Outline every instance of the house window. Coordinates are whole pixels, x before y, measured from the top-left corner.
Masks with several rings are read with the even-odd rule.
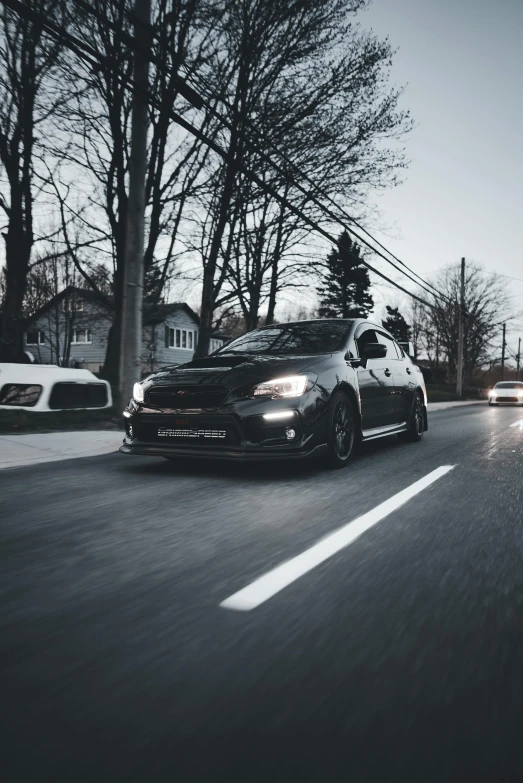
[[[34,331],[26,333],[26,344],[35,346],[37,345],[41,345],[45,344],[45,335],[44,331]]]
[[[166,342],[170,348],[179,348],[193,351],[196,346],[196,335],[197,333],[191,330],[167,327],[168,335],[168,339]]]
[[[81,343],[84,344],[88,344],[92,343],[92,331],[89,329],[74,329],[72,333],[72,337],[71,344],[77,344]]]
[[[222,346],[223,344],[223,340],[211,338],[210,343],[210,352],[212,353]]]

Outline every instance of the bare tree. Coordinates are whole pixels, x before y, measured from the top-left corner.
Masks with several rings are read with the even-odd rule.
[[[105,375],[116,384],[119,366],[120,324],[127,211],[127,191],[132,73],[133,29],[132,3],[128,0],[93,0],[90,12],[81,16],[76,32],[103,56],[105,63],[94,70],[71,54],[63,70],[63,79],[78,86],[74,98],[66,105],[60,119],[62,133],[54,152],[64,163],[52,182],[53,196],[60,206],[64,240],[86,282],[96,291],[96,285],[89,270],[90,253],[75,253],[70,238],[71,226],[112,266],[113,289],[111,305],[114,314],[105,363]],[[153,38],[150,93],[150,125],[146,198],[146,244],[144,256],[146,298],[153,303],[160,301],[172,275],[173,263],[181,251],[179,233],[187,203],[197,189],[210,150],[180,128],[172,120],[173,107],[181,113],[193,111],[177,78],[182,66],[185,72],[196,68],[208,55],[213,27],[206,18],[214,13],[203,0],[156,0],[153,4]],[[84,0],[77,0],[81,8],[85,6]]]
[[[385,77],[392,53],[389,45],[361,32],[351,24],[353,15],[364,6],[367,0],[303,0],[291,3],[262,3],[257,0],[233,0],[228,4],[222,27],[222,45],[214,71],[218,74],[223,61],[232,64],[229,70],[222,68],[221,94],[226,98],[228,130],[224,140],[226,155],[221,170],[219,195],[209,202],[209,211],[213,210],[212,237],[204,261],[199,354],[206,353],[218,283],[235,290],[248,325],[257,325],[261,304],[266,301],[271,321],[274,317],[276,295],[287,285],[295,284],[306,270],[296,249],[298,236],[304,241],[312,229],[306,220],[300,220],[264,187],[245,178],[245,168],[255,172],[259,180],[305,211],[308,217],[323,223],[332,222],[312,199],[321,189],[353,205],[361,204],[369,187],[393,185],[404,162],[402,153],[391,150],[383,140],[401,137],[410,127],[409,116],[396,108],[401,91],[385,88]],[[299,170],[309,174],[316,184],[304,182],[306,193],[296,186]],[[286,276],[286,262],[303,267]],[[273,143],[285,151],[285,163],[273,149]],[[279,169],[272,168],[268,156],[279,162]],[[239,236],[229,237],[234,228]]]
[[[35,239],[34,204],[36,193],[35,150],[38,144],[38,133],[44,134],[46,125],[61,99],[51,85],[51,76],[56,69],[62,49],[60,43],[48,37],[44,31],[43,20],[49,17],[61,25],[65,25],[65,0],[33,0],[26,8],[27,13],[19,16],[3,3],[0,12],[0,150],[1,178],[0,207],[6,217],[2,233],[5,241],[5,290],[0,327],[0,361],[15,361],[22,351],[23,307],[32,250]]]
[[[468,261],[466,268],[465,287],[464,349],[464,383],[472,381],[479,368],[488,365],[496,351],[495,344],[500,334],[502,322],[514,317],[507,288],[507,282],[498,275],[484,273],[480,265]],[[431,283],[446,298],[432,297],[433,308],[420,308],[420,330],[423,337],[423,346],[434,368],[438,366],[441,357],[447,365],[448,381],[455,381],[458,349],[458,319],[460,295],[460,264],[452,264],[442,269]]]

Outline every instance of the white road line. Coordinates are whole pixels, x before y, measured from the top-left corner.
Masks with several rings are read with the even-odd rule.
[[[445,465],[440,467],[363,515],[324,538],[303,553],[285,562],[220,603],[220,607],[240,611],[249,611],[256,608],[302,576],[353,542],[377,523],[453,469],[455,465]]]
[[[523,419],[521,419],[517,421],[510,425],[508,426],[512,427],[515,427],[520,426],[523,430]]]

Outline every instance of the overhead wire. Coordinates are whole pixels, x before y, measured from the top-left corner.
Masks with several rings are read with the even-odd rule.
[[[43,14],[28,8],[17,0],[0,0],[5,5],[20,15],[33,20],[37,19],[48,33],[97,69],[100,63],[113,71],[118,70],[108,57],[102,55],[95,49],[50,20]],[[297,215],[312,228],[336,245],[340,242],[329,232],[264,181],[258,175],[243,164],[238,162],[238,170]],[[227,159],[228,152],[181,115],[170,108],[169,113],[172,119],[206,144],[223,158]],[[422,298],[396,282],[345,247],[346,251],[371,271],[407,295],[432,309],[440,309],[437,305]],[[329,209],[313,198],[314,203],[318,206],[336,222],[344,227],[378,255],[394,266],[391,261],[373,248],[352,229],[347,226]],[[186,85],[191,92],[185,91],[185,95],[196,107],[206,105],[202,98],[190,86]],[[134,83],[130,79],[118,74],[126,82],[125,87],[135,89]],[[272,166],[279,168],[275,163],[257,149],[256,151],[265,157]],[[81,0],[76,0],[93,14],[93,9]],[[135,50],[134,39],[126,36]],[[296,182],[298,188],[308,196],[310,195]],[[224,119],[218,112],[216,117],[226,124]],[[148,56],[149,61],[155,62],[154,55]],[[177,74],[177,81],[184,82]],[[437,292],[438,296],[445,298],[441,293]],[[114,27],[110,21],[106,20],[109,25]],[[253,147],[252,142],[245,140]],[[184,95],[184,91],[180,90],[180,94]],[[205,106],[210,111],[212,107]]]
[[[390,251],[354,218],[350,215],[308,175],[299,169],[295,163],[284,153],[280,150],[276,144],[265,136],[261,136],[263,142],[268,145],[303,179],[309,182],[320,195],[334,205],[345,218],[355,225],[410,273],[405,272],[371,245],[353,229],[343,223],[338,216],[320,202],[295,179],[290,180],[288,172],[284,170],[249,138],[244,139],[245,143],[281,174],[293,185],[318,206],[333,220],[341,225],[374,253],[390,264],[399,272],[431,294],[446,300],[454,305],[454,300],[442,293],[428,281],[424,279]],[[231,131],[232,127],[231,123],[208,102],[203,100],[202,96],[193,89],[190,84],[177,73],[176,78],[178,85],[182,84],[191,89],[199,101],[198,109],[202,105]],[[222,96],[216,96],[211,90],[211,98],[225,105],[230,111],[234,110],[230,103]],[[247,127],[260,138],[260,134],[249,119],[242,118]],[[96,12],[83,0],[75,0],[95,16]],[[209,89],[209,83],[199,74],[196,78],[194,74],[190,75]],[[161,63],[155,62],[158,67],[165,72],[165,68]],[[128,11],[128,17],[134,21],[134,14]],[[414,279],[411,275],[415,275],[419,280]]]

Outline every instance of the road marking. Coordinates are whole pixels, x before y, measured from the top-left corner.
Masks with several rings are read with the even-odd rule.
[[[513,427],[520,426],[523,430],[523,419],[521,419],[517,421],[510,425],[508,426]]]
[[[220,603],[222,608],[240,611],[249,611],[256,608],[302,576],[352,543],[364,533],[384,518],[399,508],[416,495],[453,469],[455,465],[443,465],[363,515],[322,539],[303,553],[285,562]]]

